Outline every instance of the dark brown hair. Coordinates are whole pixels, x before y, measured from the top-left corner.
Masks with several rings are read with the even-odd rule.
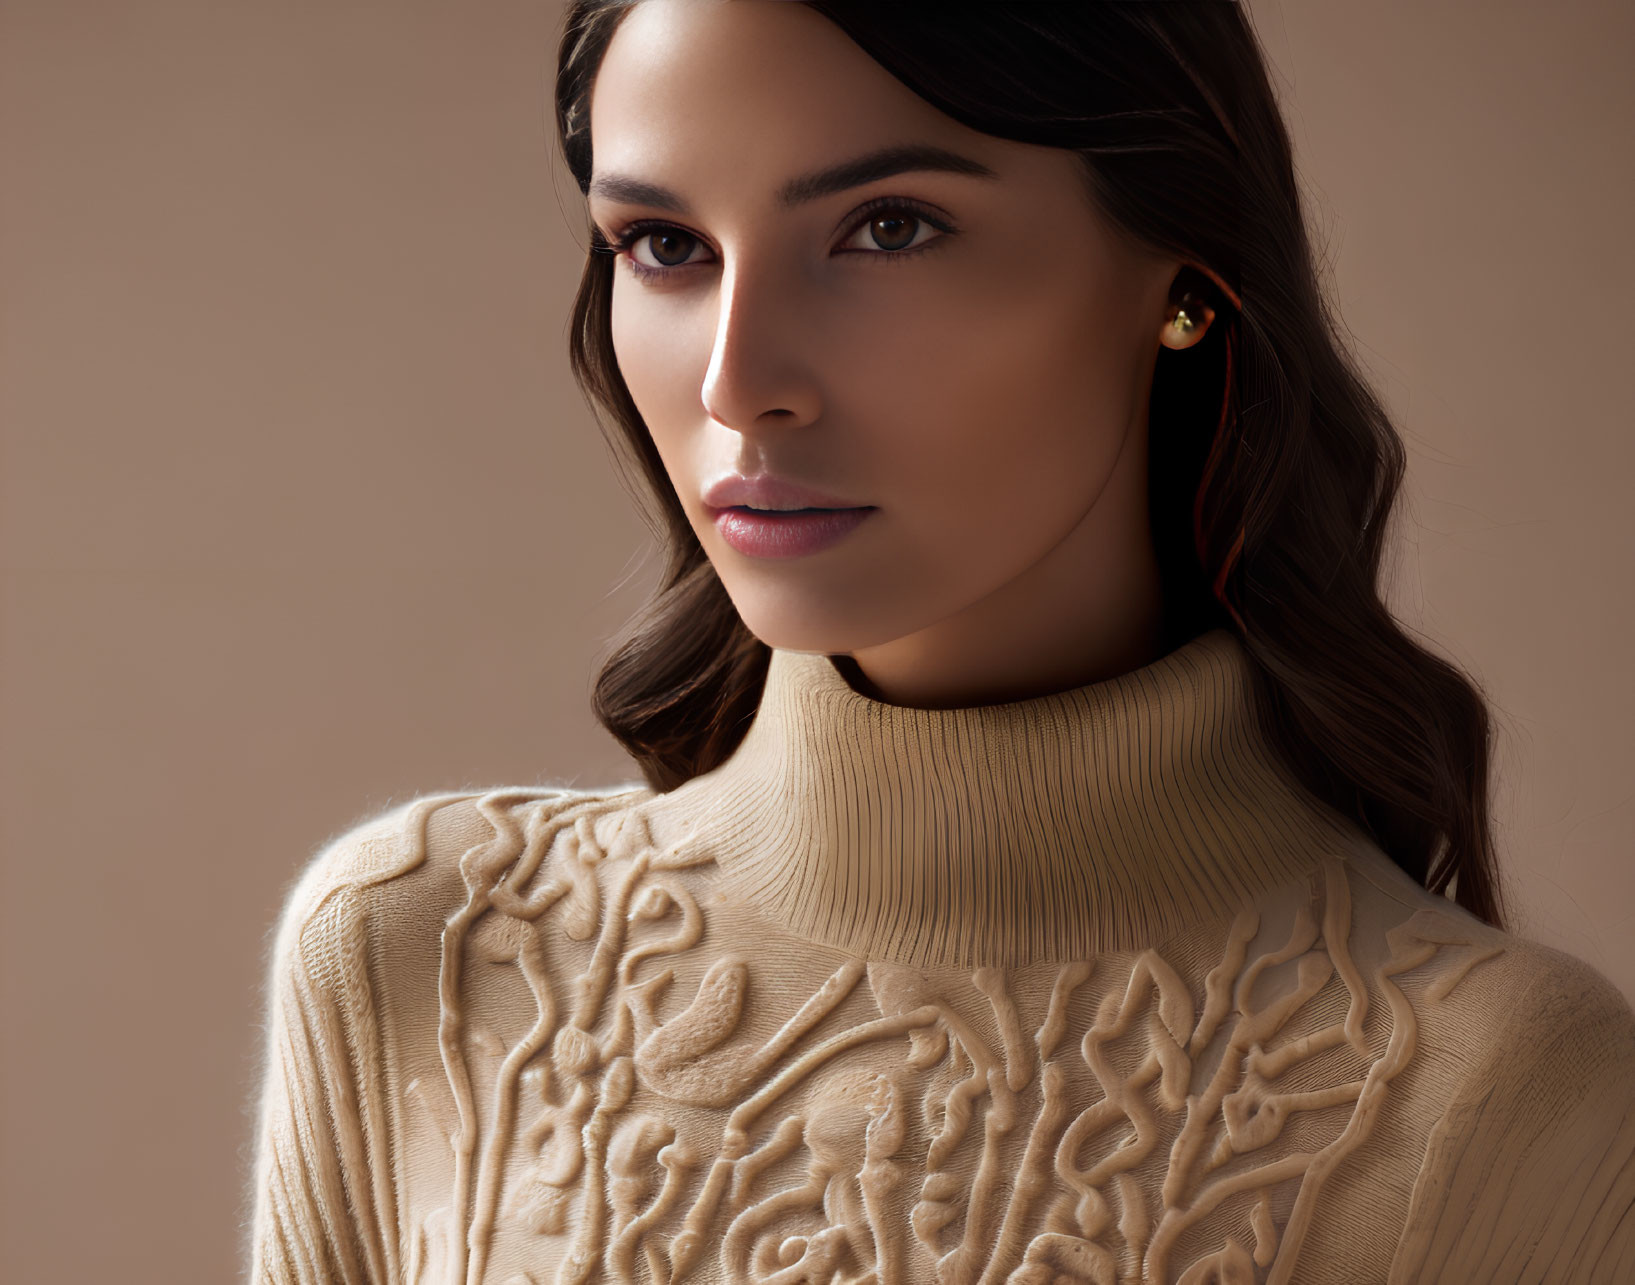
[[[881,5],[860,0],[799,0],[826,17],[897,79],[946,115],[990,136],[1077,151],[1092,198],[1121,233],[1191,265],[1181,275],[1217,309],[1216,322],[1186,355],[1160,348],[1150,396],[1150,515],[1163,577],[1170,647],[1220,625],[1235,629],[1247,652],[1263,733],[1310,793],[1357,822],[1408,875],[1498,928],[1507,926],[1488,809],[1492,726],[1483,694],[1466,674],[1410,637],[1389,612],[1378,589],[1382,550],[1406,464],[1400,437],[1337,337],[1337,322],[1318,279],[1292,163],[1291,147],[1254,31],[1232,0],[1100,0],[1094,3]],[[596,226],[573,311],[569,354],[575,376],[597,412],[618,427],[610,437],[622,467],[634,465],[645,514],[667,557],[657,592],[614,642],[593,687],[596,716],[633,755],[652,788],[665,791],[720,764],[738,745],[759,702],[770,652],[743,624],[689,524],[617,366],[609,329],[613,257]],[[556,109],[560,148],[583,194],[592,178],[589,95],[607,43],[635,0],[577,0],[568,9],[559,50]]]

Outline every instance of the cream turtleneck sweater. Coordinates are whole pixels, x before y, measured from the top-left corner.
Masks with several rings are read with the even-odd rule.
[[[1217,629],[1140,669],[1099,684],[1009,704],[937,711],[888,705],[855,691],[827,656],[774,650],[757,716],[730,761],[674,790],[522,788],[418,798],[341,836],[311,861],[285,905],[274,942],[249,1251],[253,1281],[535,1285],[558,1281],[1029,1285],[1635,1282],[1635,1014],[1603,975],[1569,955],[1496,931],[1412,881],[1354,827],[1293,784],[1257,733],[1241,643]]]

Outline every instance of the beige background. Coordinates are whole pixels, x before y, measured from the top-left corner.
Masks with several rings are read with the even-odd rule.
[[[266,934],[292,876],[324,837],[390,802],[435,789],[544,781],[608,785],[637,775],[586,705],[594,658],[655,573],[642,528],[566,370],[565,321],[581,260],[581,199],[554,157],[549,111],[558,4],[416,0],[221,4],[195,0],[0,0],[0,421],[3,425],[3,1081],[1,1274],[13,1281],[215,1281],[237,1277]],[[1525,934],[1587,958],[1635,996],[1635,874],[1631,870],[1631,398],[1626,384],[1635,276],[1631,238],[1634,5],[1513,0],[1255,0],[1346,322],[1410,444],[1413,469],[1393,601],[1402,616],[1487,685],[1502,723],[1497,818]]]

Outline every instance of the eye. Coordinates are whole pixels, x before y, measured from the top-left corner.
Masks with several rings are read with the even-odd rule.
[[[907,251],[919,248],[938,237],[919,238],[919,234],[929,229],[941,233],[950,232],[949,226],[914,205],[883,198],[884,203],[865,208],[849,237],[861,236],[865,243],[872,243],[873,249],[864,248],[867,253],[882,252],[888,257],[899,258]]]
[[[901,260],[937,244],[957,230],[948,222],[914,200],[882,196],[855,212],[842,245],[855,241],[861,243],[846,252],[882,260]],[[674,225],[653,220],[638,220],[608,238],[610,244],[595,249],[627,258],[633,276],[649,281],[665,277],[708,260],[688,262],[695,250],[703,246],[702,239]],[[646,246],[654,257],[651,263],[636,257],[637,248]],[[922,236],[929,229],[940,235]]]
[[[683,230],[665,225],[657,225],[657,230],[647,230],[655,225],[637,225],[626,231],[616,244],[620,250],[630,253],[633,267],[659,273],[683,266],[689,252],[702,244],[699,240]],[[635,258],[634,249],[639,246],[646,246],[660,257],[656,263],[644,263]]]

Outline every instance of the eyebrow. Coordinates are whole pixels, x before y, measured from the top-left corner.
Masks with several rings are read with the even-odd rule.
[[[778,205],[786,210],[823,197],[902,173],[923,171],[951,173],[987,179],[999,179],[998,173],[987,165],[947,149],[929,143],[888,146],[787,181],[777,192]],[[691,212],[680,196],[664,187],[628,175],[607,174],[591,181],[586,196],[624,203],[646,205],[690,217]]]

